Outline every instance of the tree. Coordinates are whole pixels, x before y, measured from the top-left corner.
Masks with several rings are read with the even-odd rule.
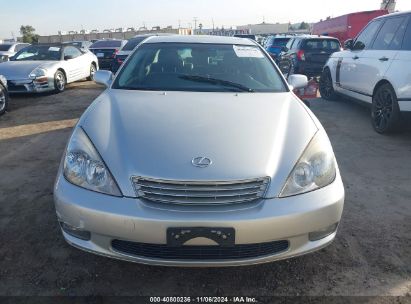
[[[310,28],[309,24],[303,21],[300,25],[299,28],[299,30],[305,30]]]
[[[39,35],[38,35],[34,32],[36,31],[35,28],[29,25],[23,26],[23,24],[20,28],[20,34],[22,35],[23,41],[23,42],[28,43],[38,43]]]

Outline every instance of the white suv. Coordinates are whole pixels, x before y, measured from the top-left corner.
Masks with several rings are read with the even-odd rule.
[[[386,133],[394,131],[399,125],[401,112],[411,112],[411,12],[391,14],[374,19],[366,26],[356,39],[345,41],[345,51],[334,53],[327,62],[320,81],[320,90],[322,97],[328,100],[334,99],[340,94],[360,100],[371,104],[372,122],[374,129],[379,133]]]

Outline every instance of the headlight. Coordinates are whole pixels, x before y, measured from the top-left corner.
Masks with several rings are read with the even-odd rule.
[[[94,191],[115,196],[120,196],[122,195],[114,179],[90,140],[81,127],[77,127],[72,136],[68,145],[64,160],[64,177],[70,182],[80,187]]]
[[[29,76],[31,78],[29,79],[34,79],[46,76],[47,71],[45,69],[37,68],[31,72]]]
[[[297,195],[316,190],[331,184],[335,180],[336,174],[336,160],[329,140],[324,131],[319,131],[314,137],[293,169],[286,183],[281,192],[280,197],[281,198]]]

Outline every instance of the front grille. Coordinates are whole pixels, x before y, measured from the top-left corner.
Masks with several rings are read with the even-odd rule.
[[[133,177],[132,182],[138,198],[161,203],[185,205],[219,205],[238,204],[255,201],[264,197],[270,181],[270,177],[238,181],[211,182],[181,181],[161,180],[138,177]]]
[[[140,257],[171,260],[230,260],[262,257],[277,254],[286,251],[289,247],[289,242],[285,240],[264,243],[236,245],[232,247],[208,246],[193,246],[171,247],[164,245],[139,243],[119,240],[112,240],[112,248],[116,251],[125,254]]]
[[[25,86],[23,85],[17,85],[14,83],[10,81],[7,82],[8,90],[11,92],[27,92],[27,90]]]

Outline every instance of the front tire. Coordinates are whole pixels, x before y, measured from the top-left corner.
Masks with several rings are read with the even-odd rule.
[[[326,100],[334,100],[338,99],[338,96],[334,89],[333,84],[333,82],[330,70],[326,69],[322,72],[322,74],[320,79],[319,90],[322,98]]]
[[[90,75],[87,79],[88,81],[92,81],[94,80],[94,76],[97,70],[97,69],[94,63],[92,65],[91,63],[90,70]]]
[[[0,82],[0,116],[4,114],[7,111],[9,102],[9,96],[7,91],[5,87]]]
[[[58,70],[55,74],[54,79],[55,91],[56,93],[60,93],[64,92],[66,85],[66,77],[64,73],[60,70]]]
[[[400,121],[400,111],[396,94],[393,88],[390,84],[387,83],[380,86],[376,91],[373,97],[371,111],[371,119],[373,127],[375,131],[381,134],[385,134],[395,132],[398,128]]]

